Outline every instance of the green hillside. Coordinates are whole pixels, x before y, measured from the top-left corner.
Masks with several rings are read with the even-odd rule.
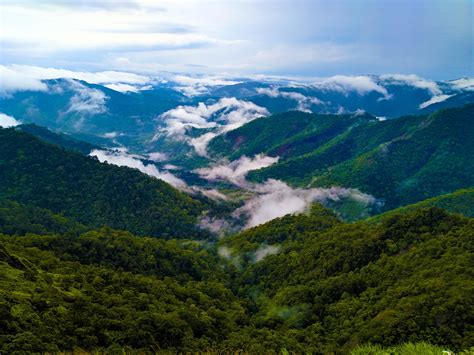
[[[16,129],[33,135],[46,142],[60,146],[68,150],[79,152],[87,156],[93,149],[99,149],[100,147],[86,142],[77,140],[65,134],[55,133],[43,127],[38,126],[34,124],[25,124],[16,127]]]
[[[21,204],[15,201],[0,199],[0,233],[16,235],[23,235],[27,233],[41,234],[61,233],[73,233],[86,230],[84,226],[68,219],[61,215],[53,213],[46,209]]]
[[[332,226],[315,228],[306,222],[307,218],[318,219],[317,213],[307,217],[294,218],[291,222],[286,218],[261,226],[221,241],[221,248],[226,248],[230,270],[235,270],[235,290],[239,296],[250,300],[251,326],[239,334],[241,343],[253,344],[256,348],[271,336],[275,344],[294,344],[295,349],[318,353],[328,353],[335,350],[345,353],[358,344],[370,342],[384,345],[424,341],[459,349],[468,349],[474,342],[472,305],[474,300],[473,263],[473,242],[474,220],[447,214],[440,209],[430,208],[394,216],[377,225],[360,222],[350,224],[336,223]],[[285,224],[287,229],[296,229],[289,239],[275,238],[272,229],[275,223]],[[257,255],[270,246],[274,246],[273,252],[259,260]],[[307,344],[299,349],[297,344]],[[318,218],[327,219],[326,215]]]
[[[347,125],[351,118],[347,116],[305,116],[307,121],[313,117],[317,133],[291,134],[294,138],[282,139],[277,135],[272,139],[274,130],[291,133],[292,123],[287,129],[284,119],[285,115],[273,116],[251,122],[237,130],[228,133],[225,137],[212,141],[210,145],[223,152],[233,150],[232,157],[262,153],[280,157],[280,161],[272,166],[249,173],[249,179],[256,181],[263,181],[269,178],[281,179],[296,185],[311,186],[342,186],[355,188],[385,200],[385,209],[387,210],[460,189],[474,186],[474,125],[472,121],[474,114],[474,105],[468,105],[464,107],[439,111],[428,116],[408,116],[385,121],[375,121],[364,116],[360,118],[352,117],[352,124]],[[333,128],[337,133],[332,137],[321,132],[332,132]],[[344,127],[342,133],[335,128],[336,124]],[[325,127],[321,123],[324,117],[328,118]],[[238,142],[245,142],[241,149]],[[306,122],[305,127],[312,125]]]
[[[437,208],[421,209],[394,215],[377,224],[364,222],[349,224],[340,222],[331,211],[315,206],[309,215],[283,217],[223,240],[216,245],[193,241],[147,238],[105,228],[72,234],[28,235],[24,236],[0,235],[0,351],[6,353],[21,352],[98,351],[117,352],[203,351],[292,352],[330,353],[335,352],[360,354],[365,348],[380,354],[383,348],[406,342],[421,343],[404,345],[402,351],[439,348],[419,342],[427,342],[452,350],[467,350],[474,344],[473,321],[474,286],[472,264],[474,220],[447,213]]]
[[[218,155],[227,156],[232,160],[244,155],[251,156],[260,153],[265,153],[271,155],[277,155],[284,159],[289,158],[307,153],[326,143],[340,134],[358,125],[374,121],[374,117],[367,115],[356,116],[352,115],[327,115],[311,114],[299,111],[292,111],[261,118],[253,121],[237,129],[217,137],[210,142],[209,150]]]
[[[9,129],[0,129],[0,197],[59,213],[85,225],[98,227],[104,225],[119,229],[128,230],[139,235],[186,238],[203,236],[203,232],[196,227],[196,218],[205,207],[202,203],[176,190],[163,181],[149,177],[133,169],[100,163],[94,159],[41,141],[29,134]]]
[[[455,192],[430,198],[411,205],[398,208],[370,218],[371,221],[379,221],[394,215],[410,212],[421,208],[438,207],[450,212],[461,214],[467,217],[474,217],[474,188],[456,190]]]
[[[166,349],[198,349],[208,347],[212,340],[223,339],[244,318],[244,310],[235,297],[219,280],[210,278],[200,282],[193,274],[193,263],[202,260],[197,266],[201,274],[212,265],[212,260],[205,251],[199,252],[199,247],[191,245],[187,247],[174,243],[141,241],[141,250],[133,238],[123,237],[113,247],[121,249],[121,255],[107,255],[100,262],[100,254],[91,254],[110,250],[107,243],[110,239],[101,240],[101,231],[93,235],[82,237],[69,248],[57,253],[46,250],[50,248],[60,249],[59,244],[64,246],[66,242],[50,237],[18,237],[2,236],[0,250],[0,325],[1,333],[0,350],[4,353],[34,353],[106,349],[110,352],[121,349],[141,349],[151,353]],[[155,274],[135,273],[134,252],[147,249],[146,260],[137,264],[145,270],[145,264],[150,265],[155,257],[158,261],[154,267],[160,267]],[[67,253],[79,252],[84,256],[90,255],[92,263],[76,261],[76,255]]]

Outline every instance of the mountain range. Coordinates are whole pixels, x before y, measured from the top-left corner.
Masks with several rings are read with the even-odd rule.
[[[104,86],[67,78],[45,80],[41,90],[13,91],[0,101],[0,183],[0,353],[27,352],[140,352],[144,353],[214,351],[337,353],[362,353],[371,346],[391,347],[404,343],[425,349],[436,345],[451,351],[470,351],[474,345],[473,319],[474,151],[474,93],[471,79],[436,82],[409,75],[341,76],[305,82],[283,79],[253,80],[242,78],[195,84],[160,80],[136,90],[122,92],[125,86]]]

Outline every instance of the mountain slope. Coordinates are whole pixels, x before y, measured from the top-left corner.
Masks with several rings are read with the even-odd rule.
[[[285,180],[297,184],[309,184],[313,186],[331,186],[336,185],[357,188],[365,192],[386,200],[385,208],[389,209],[474,185],[474,125],[472,121],[474,114],[474,105],[469,105],[459,108],[443,110],[427,116],[408,116],[386,121],[373,121],[362,124],[348,130],[308,153],[288,157],[284,155],[278,164],[250,173],[248,178],[260,181],[270,178]]]
[[[203,204],[179,192],[163,181],[149,177],[133,169],[100,163],[96,160],[41,141],[28,134],[10,129],[0,129],[0,197],[18,201],[22,203],[50,210],[63,215],[86,225],[97,226],[107,225],[119,229],[129,230],[137,234],[164,237],[187,237],[200,236],[204,233],[196,227],[196,218],[204,208]]]
[[[474,220],[450,214],[436,208],[414,210],[388,216],[377,223],[360,222],[349,224],[339,221],[331,211],[315,205],[309,215],[287,216],[219,241],[218,248],[194,241],[164,240],[140,237],[106,228],[70,235],[59,234],[42,236],[31,234],[24,236],[0,235],[0,324],[4,341],[0,342],[2,352],[116,351],[139,352],[173,351],[194,352],[209,349],[243,350],[252,353],[287,350],[302,353],[348,352],[365,343],[392,346],[404,342],[428,342],[455,350],[468,349],[474,341],[471,329],[474,286],[472,279],[472,239]]]
[[[393,215],[410,212],[421,208],[436,207],[441,208],[451,213],[457,213],[467,217],[474,217],[474,188],[468,188],[455,191],[455,192],[430,198],[413,204],[388,211],[370,218],[371,221],[379,221]]]
[[[227,156],[231,161],[243,155],[252,156],[259,153],[264,153],[273,156],[277,155],[284,159],[290,157],[304,154],[313,150],[346,131],[364,123],[375,121],[376,119],[369,115],[325,115],[311,114],[299,111],[292,111],[285,113],[279,114],[255,120],[239,128],[217,137],[210,142],[208,149],[215,155]]]
[[[229,270],[235,270],[235,289],[239,297],[251,299],[251,326],[240,333],[240,341],[263,350],[258,344],[264,344],[272,333],[274,343],[281,345],[293,342],[308,345],[300,348],[293,344],[295,350],[317,353],[328,353],[336,350],[346,353],[357,344],[368,342],[388,345],[409,341],[417,342],[421,340],[462,349],[470,347],[474,342],[473,334],[468,325],[474,321],[472,311],[474,284],[472,280],[472,235],[474,228],[474,220],[450,215],[438,208],[416,210],[386,218],[380,225],[360,222],[350,224],[338,223],[316,228],[317,213],[309,217],[313,223],[306,222],[307,216],[280,219],[278,223],[293,231],[286,239],[273,238],[275,221],[221,241],[222,254],[229,258]],[[227,344],[236,346],[238,342],[232,338]],[[324,222],[328,216],[318,217]],[[278,341],[278,334],[286,339]]]
[[[24,124],[15,127],[15,129],[31,134],[37,137],[41,140],[46,142],[60,146],[66,149],[82,153],[83,155],[87,155],[94,149],[98,149],[101,147],[86,142],[75,139],[67,135],[53,132],[43,127],[38,126],[34,124]]]
[[[134,237],[124,233],[105,231],[95,231],[77,239],[63,240],[59,237],[42,237],[31,235],[26,237],[0,236],[0,326],[2,330],[0,349],[4,353],[27,352],[93,351],[101,349],[107,352],[136,349],[146,353],[177,349],[185,350],[207,348],[217,341],[224,339],[243,319],[244,310],[236,298],[215,275],[215,259],[197,245],[182,246],[175,242],[167,242]]]

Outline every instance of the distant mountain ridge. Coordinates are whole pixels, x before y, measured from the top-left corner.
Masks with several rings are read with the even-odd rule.
[[[474,152],[474,104],[458,108],[442,110],[426,116],[408,116],[382,122],[370,116],[331,116],[305,115],[301,113],[286,113],[256,120],[212,140],[209,147],[216,154],[222,153],[233,159],[244,155],[261,153],[281,157],[277,164],[249,173],[249,179],[256,181],[263,181],[270,178],[279,179],[298,185],[311,186],[341,186],[357,188],[385,200],[385,208],[389,209],[474,185],[474,163],[472,159]],[[283,137],[287,131],[289,137]]]
[[[179,106],[197,106],[201,103],[210,105],[224,98],[230,98],[254,104],[273,114],[295,110],[325,114],[347,114],[364,111],[379,118],[392,118],[410,114],[429,113],[441,108],[460,106],[474,101],[472,86],[459,84],[459,80],[440,82],[431,81],[412,75],[396,75],[337,76],[313,82],[297,82],[289,80],[256,80],[241,78],[237,82],[226,86],[224,79],[221,85],[206,85],[204,80],[200,90],[190,94],[182,84],[170,81],[154,83],[137,92],[120,92],[101,85],[73,79],[58,79],[44,80],[47,91],[18,91],[2,98],[0,112],[7,114],[26,124],[32,123],[75,136],[94,144],[104,140],[111,146],[122,145],[141,152],[157,148],[173,150],[167,143],[154,144],[153,137],[165,124],[160,115]],[[198,136],[208,133],[202,130]]]

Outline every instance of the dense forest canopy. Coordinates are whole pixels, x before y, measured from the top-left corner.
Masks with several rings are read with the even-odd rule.
[[[197,217],[206,207],[202,202],[180,192],[161,180],[150,177],[134,169],[99,163],[97,160],[52,144],[45,143],[29,134],[10,129],[0,129],[0,197],[20,202],[24,204],[47,209],[63,215],[83,224],[97,227],[106,226],[130,231],[139,235],[158,236],[164,238],[179,238],[201,237],[206,234],[196,226]]]
[[[404,342],[424,341],[454,349],[467,349],[473,344],[472,313],[474,286],[472,274],[474,225],[472,219],[449,214],[438,208],[412,208],[388,215],[375,222],[342,223],[331,211],[315,205],[310,214],[284,217],[223,240],[217,244],[186,240],[164,240],[140,237],[108,228],[87,231],[63,217],[56,219],[49,231],[46,223],[35,233],[1,234],[0,239],[0,303],[3,352],[26,351],[36,352],[51,351],[132,349],[146,351],[170,350],[191,351],[206,349],[242,349],[253,352],[285,349],[289,351],[312,352],[348,351],[368,342],[388,346]],[[19,222],[28,220],[30,210],[14,204]]]

